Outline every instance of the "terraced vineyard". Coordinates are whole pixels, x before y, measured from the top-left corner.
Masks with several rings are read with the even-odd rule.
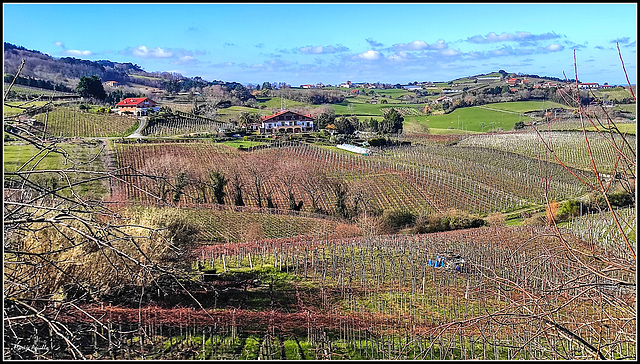
[[[589,156],[592,155],[595,165],[599,172],[606,173],[611,173],[611,168],[621,163],[628,164],[633,161],[623,160],[617,161],[619,155],[618,150],[627,155],[636,155],[636,136],[627,136],[625,141],[618,135],[608,136],[598,133],[587,133],[588,145],[582,132],[548,132],[541,129],[540,134],[533,132],[476,135],[470,136],[457,144],[461,146],[487,148],[515,153],[534,159],[540,158],[545,161],[558,163],[558,160],[570,167],[587,171],[592,170]],[[552,149],[557,157],[557,159],[549,152],[548,148]],[[587,145],[591,150],[587,150]]]
[[[159,137],[189,134],[196,133],[208,133],[217,134],[220,129],[229,130],[233,128],[232,124],[220,122],[215,120],[197,116],[190,114],[177,111],[178,115],[165,120],[149,121],[147,127],[141,132],[145,135]]]
[[[329,236],[336,237],[359,234],[358,228],[337,219],[333,219],[323,215],[316,215],[302,212],[246,207],[216,205],[189,207],[178,208],[166,207],[162,208],[158,207],[131,207],[123,212],[126,216],[131,216],[137,221],[143,221],[150,226],[162,226],[163,222],[177,218],[194,224],[198,230],[198,235],[195,239],[201,244],[233,243],[264,239],[288,238],[302,236],[320,238]]]
[[[198,294],[199,304],[187,296],[180,306],[170,308],[151,305],[136,307],[104,305],[73,306],[60,320],[79,320],[70,315],[80,309],[122,333],[118,338],[109,331],[83,348],[103,357],[129,359],[132,347],[147,359],[315,359],[415,360],[561,360],[570,356],[584,359],[629,358],[636,356],[634,324],[627,312],[636,294],[631,287],[613,287],[617,281],[635,283],[635,275],[627,271],[607,269],[604,262],[595,263],[590,258],[588,245],[570,234],[563,234],[562,242],[549,227],[501,227],[421,235],[386,235],[332,239],[303,238],[267,239],[242,243],[207,245],[193,251],[195,263],[204,280],[224,294],[206,296],[206,292]],[[604,317],[600,315],[601,304],[596,298],[603,293],[612,300]],[[94,322],[80,314],[84,321],[73,321],[81,329]],[[602,272],[597,278],[587,274],[595,268]],[[123,342],[119,347],[109,347],[117,338]],[[233,277],[242,277],[241,285],[234,285]],[[589,322],[594,330],[585,329],[583,322]],[[536,292],[545,292],[544,303]]]
[[[83,112],[67,107],[55,107],[51,112],[36,115],[35,119],[42,123],[46,123],[45,128],[48,133],[57,137],[120,137],[128,135],[135,130],[139,121],[135,118],[110,114],[102,114]]]
[[[244,152],[204,142],[183,143],[116,144],[119,167],[130,166],[136,171],[150,175],[162,175],[175,181],[180,171],[187,171],[191,183],[179,199],[185,204],[214,202],[207,188],[208,173],[212,170],[221,171],[231,182],[226,185],[226,205],[233,205],[237,186],[247,206],[267,207],[267,196],[277,208],[288,208],[291,194],[296,201],[303,201],[304,210],[334,213],[338,196],[332,192],[330,181],[343,181],[350,191],[347,202],[380,209],[401,209],[425,213],[455,209],[484,214],[496,211],[508,211],[524,206],[543,202],[545,189],[549,198],[559,200],[584,193],[584,186],[576,182],[572,174],[554,163],[538,163],[535,159],[503,150],[453,145],[428,145],[394,148],[377,155],[365,156],[304,144],[281,143],[249,152]],[[154,203],[171,198],[171,184],[152,179],[144,181],[142,177],[128,176],[116,187],[124,198],[141,202]],[[586,178],[594,178],[587,172],[579,172]],[[148,186],[145,190],[131,186]]]

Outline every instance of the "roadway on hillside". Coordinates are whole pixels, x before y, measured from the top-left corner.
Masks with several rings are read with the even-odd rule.
[[[140,122],[140,123],[137,129],[131,134],[127,136],[125,137],[127,138],[145,138],[145,136],[141,134],[141,132],[147,125],[147,116],[143,116],[139,118]]]

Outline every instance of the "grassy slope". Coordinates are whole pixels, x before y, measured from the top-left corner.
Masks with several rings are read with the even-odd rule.
[[[418,128],[425,125],[430,129],[456,129],[475,132],[486,132],[495,129],[512,130],[516,122],[521,121],[527,122],[531,119],[528,117],[522,116],[515,114],[498,111],[484,109],[475,107],[469,108],[459,108],[448,114],[424,116],[409,116],[405,117],[405,123],[416,123]]]
[[[31,161],[28,160],[38,153],[37,149],[31,145],[23,144],[10,144],[4,143],[4,170],[11,173],[30,161],[21,171],[32,170],[57,170],[71,168],[93,171],[102,171],[106,170],[100,158],[94,158],[99,151],[99,147],[95,145],[69,144],[61,144],[60,147],[66,151],[73,159],[73,161],[79,164],[93,161],[87,165],[79,165],[75,167],[60,154],[56,153],[38,154],[38,157]],[[108,191],[101,181],[92,181],[85,184],[75,187],[74,191],[82,196],[89,194],[96,197],[105,195]],[[31,178],[42,178],[46,180],[55,180],[58,186],[62,186],[65,182],[62,176],[58,174],[44,173]],[[69,172],[67,175],[72,182],[95,177],[95,175]],[[66,195],[70,194],[68,190],[61,192]],[[40,157],[45,157],[41,160],[40,161]]]

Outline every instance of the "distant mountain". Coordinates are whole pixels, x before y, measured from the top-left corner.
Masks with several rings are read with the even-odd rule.
[[[90,61],[69,57],[56,58],[42,53],[36,50],[31,50],[5,42],[4,47],[4,74],[15,75],[23,59],[25,59],[25,64],[20,76],[24,78],[31,78],[69,87],[74,89],[81,77],[97,75],[103,82],[110,81],[116,81],[121,85],[131,85],[151,87],[176,91],[181,91],[196,86],[205,86],[219,84],[235,86],[236,82],[206,81],[199,77],[189,78],[176,73],[162,72],[147,72],[137,65],[132,63],[120,63],[107,60]]]

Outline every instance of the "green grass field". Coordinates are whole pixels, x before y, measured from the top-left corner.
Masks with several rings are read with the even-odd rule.
[[[597,97],[606,100],[614,101],[621,100],[625,98],[631,98],[631,93],[627,89],[620,87],[616,87],[612,89],[603,89],[595,90],[594,93]]]
[[[232,106],[228,108],[223,108],[218,110],[216,119],[223,122],[237,121],[243,112],[248,112],[254,114],[267,115],[272,113],[267,109],[261,110],[253,108],[242,106]]]
[[[37,150],[34,146],[26,144],[7,144],[5,143],[3,148],[4,164],[4,170],[8,172],[13,172],[29,161],[29,159],[37,153]],[[51,153],[50,153],[41,160],[39,158],[27,164],[23,170],[27,170],[36,167],[36,161],[39,161],[36,168],[40,170],[51,169],[55,169],[60,168],[62,160],[60,155]]]
[[[511,111],[509,112],[523,113],[532,111],[543,110],[553,108],[561,108],[568,109],[571,108],[565,105],[549,101],[515,101],[517,102],[496,103],[481,105],[484,107],[498,110]]]
[[[25,110],[17,107],[11,107],[16,106],[22,105],[26,103],[25,101],[13,101],[11,102],[6,102],[3,108],[3,114],[5,117],[9,117],[20,114]],[[26,106],[34,108],[40,107],[48,103],[48,101],[35,101],[27,104]]]
[[[57,153],[39,153],[34,146],[26,144],[12,144],[4,143],[4,172],[15,172],[19,167],[23,171],[61,170],[70,168],[91,171],[102,171],[106,170],[104,165],[100,158],[94,158],[100,150],[99,146],[95,145],[71,144],[63,144],[59,146],[70,155],[75,163],[86,163],[92,161],[85,165],[74,166],[71,161],[65,161],[64,155]],[[95,197],[104,196],[109,190],[102,181],[96,180],[74,187],[74,191],[81,196],[90,196]],[[56,186],[60,187],[67,183],[65,178],[61,174],[44,172],[32,175],[29,179],[40,180],[50,186]],[[65,175],[73,182],[87,179],[97,176],[93,174],[68,172]],[[71,196],[69,189],[60,192],[66,196]],[[34,155],[38,156],[31,160]]]
[[[406,116],[404,121],[419,124],[425,124],[430,129],[453,129],[476,132],[485,132],[493,130],[513,130],[514,125],[519,121],[528,122],[532,119],[528,117],[500,111],[489,110],[476,107],[469,108],[459,108],[448,114],[424,116]]]
[[[274,97],[270,98],[258,98],[258,105],[265,105],[266,109],[280,109],[283,104],[282,101],[283,98],[279,97]],[[296,101],[290,100],[285,98],[284,103],[286,106],[288,108],[300,106],[309,106],[308,104]]]

